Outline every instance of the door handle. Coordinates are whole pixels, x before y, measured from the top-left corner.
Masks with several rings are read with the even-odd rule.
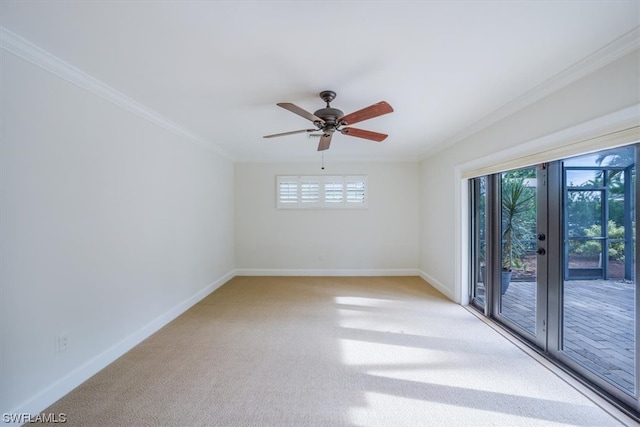
[[[544,241],[546,239],[546,235],[544,233],[540,233],[537,235],[537,239],[540,241]]]
[[[538,248],[536,252],[537,252],[538,255],[545,255],[546,253],[545,249],[543,248]]]

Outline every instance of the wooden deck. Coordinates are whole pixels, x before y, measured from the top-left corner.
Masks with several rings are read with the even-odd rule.
[[[635,343],[636,337],[634,311],[635,301],[635,283],[622,280],[572,280],[564,282],[563,351],[582,365],[625,390],[633,393],[635,389]],[[534,332],[535,324],[535,282],[512,282],[502,299],[502,314],[525,329]]]

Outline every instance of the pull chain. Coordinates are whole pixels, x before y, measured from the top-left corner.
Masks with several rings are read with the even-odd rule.
[[[322,151],[321,154],[321,169],[323,170],[325,169],[324,164],[324,151]]]

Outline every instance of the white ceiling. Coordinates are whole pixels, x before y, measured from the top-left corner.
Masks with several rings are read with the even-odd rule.
[[[262,135],[308,128],[310,122],[276,106],[276,102],[291,102],[311,112],[324,106],[317,93],[328,88],[339,94],[331,106],[349,113],[382,100],[389,102],[396,112],[360,123],[356,127],[390,134],[383,144],[337,134],[325,157],[344,160],[417,160],[455,141],[471,129],[479,129],[499,111],[567,69],[640,25],[640,2],[636,1],[375,1],[153,1],[47,2],[3,0],[0,4],[0,25],[15,33],[230,154],[236,161],[317,160],[317,141],[304,134],[264,140]]]

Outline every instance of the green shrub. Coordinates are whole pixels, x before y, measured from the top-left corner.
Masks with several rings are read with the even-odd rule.
[[[587,240],[580,244],[576,245],[573,251],[574,253],[586,256],[598,256],[601,252],[602,245],[600,240]],[[609,248],[608,255],[610,260],[619,261],[624,260],[624,241],[617,241],[609,243]],[[610,220],[608,223],[608,231],[610,239],[624,239],[624,226],[617,226],[614,221]],[[590,237],[603,237],[600,224],[596,224],[584,229],[585,236]]]

